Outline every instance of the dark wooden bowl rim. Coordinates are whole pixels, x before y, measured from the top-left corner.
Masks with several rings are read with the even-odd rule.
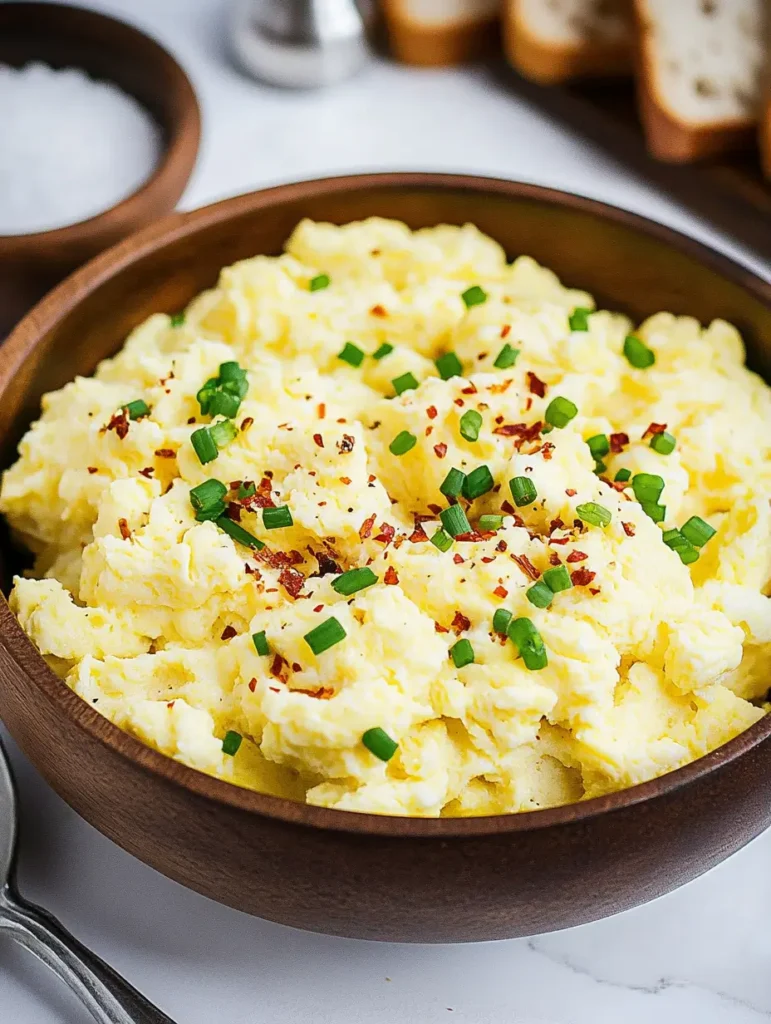
[[[771,735],[771,716],[767,716],[717,750],[659,778],[605,796],[550,809],[482,817],[425,819],[360,813],[317,807],[248,790],[196,771],[148,747],[107,720],[72,691],[45,663],[3,599],[0,603],[0,637],[17,663],[35,682],[47,699],[92,737],[147,771],[199,796],[250,813],[315,828],[352,833],[414,838],[427,837],[452,838],[516,833],[577,822],[642,803],[681,788],[742,756]],[[429,187],[479,191],[563,206],[613,221],[659,240],[706,265],[771,306],[771,286],[749,270],[681,233],[632,213],[585,197],[531,184],[482,177],[433,173],[392,172],[328,178],[283,185],[233,198],[187,213],[173,213],[101,254],[54,289],[20,322],[3,347],[0,380],[1,394],[40,339],[86,295],[119,270],[170,242],[248,210],[254,211],[284,201],[367,188]]]
[[[158,54],[166,59],[173,70],[179,95],[184,97],[187,118],[196,131],[193,149],[188,131],[182,131],[178,124],[165,141],[159,161],[148,178],[135,190],[119,202],[88,218],[57,228],[34,232],[0,236],[0,257],[7,253],[17,256],[24,254],[33,255],[38,248],[57,248],[98,235],[104,221],[110,221],[117,217],[130,223],[142,215],[149,195],[173,190],[181,172],[188,179],[197,152],[201,118],[199,105],[191,82],[183,69],[171,54],[155,39],[129,23],[100,12],[47,2],[27,2],[4,3],[7,10],[11,8],[22,9],[33,24],[37,10],[55,8],[58,17],[64,19],[68,12],[77,12],[79,17],[88,19],[96,25],[100,23],[119,25],[127,40],[132,36],[157,50]]]

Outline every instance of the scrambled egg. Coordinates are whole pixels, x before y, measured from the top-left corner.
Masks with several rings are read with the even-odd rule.
[[[113,722],[163,753],[235,784],[335,808],[421,816],[505,813],[557,805],[617,790],[668,772],[722,744],[760,718],[771,665],[769,465],[770,389],[745,367],[742,341],[733,326],[659,313],[636,327],[523,256],[508,264],[500,247],[471,226],[410,231],[400,223],[374,219],[341,227],[303,222],[280,257],[255,257],[232,266],[178,318],[155,314],[133,332],[118,355],[44,399],[42,415],[21,442],[19,461],[4,475],[0,504],[18,536],[36,555],[34,578],[16,578],[10,602],[24,629],[67,684]]]

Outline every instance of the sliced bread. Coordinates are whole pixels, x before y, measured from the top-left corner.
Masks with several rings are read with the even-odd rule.
[[[459,63],[477,57],[494,41],[500,12],[501,0],[383,0],[383,8],[388,30],[390,47],[395,56],[406,63],[435,66]]]
[[[689,162],[754,143],[761,104],[761,77],[766,54],[766,0],[634,0],[639,28],[639,58],[638,81],[640,109],[649,149],[656,158],[672,162]]]
[[[526,77],[544,84],[555,83],[578,77],[616,74],[630,70],[633,38],[630,0],[506,0],[504,37],[507,55],[511,63]]]

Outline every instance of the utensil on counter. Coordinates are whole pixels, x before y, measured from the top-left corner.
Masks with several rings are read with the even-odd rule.
[[[374,17],[374,3],[370,0],[236,0],[232,8],[230,25],[232,47],[239,62],[248,73],[273,85],[297,88],[311,88],[330,84],[355,74],[370,57],[368,36]]]
[[[17,798],[10,766],[3,744],[0,740],[0,934],[7,933],[49,967],[72,991],[99,1024],[175,1024],[172,1020],[151,1003],[102,960],[79,942],[48,912],[22,898],[18,893],[15,882],[15,861],[17,834]]]
[[[151,114],[162,130],[163,152],[153,173],[139,189],[112,207],[88,219],[56,229],[16,235],[0,235],[0,339],[42,295],[78,266],[113,244],[173,209],[188,182],[196,159],[200,135],[200,111],[193,87],[182,68],[162,46],[136,28],[100,13],[56,3],[0,2],[0,62],[18,68],[36,60],[55,68],[78,67],[97,79],[109,81],[139,101]]]
[[[771,715],[695,762],[641,785],[567,806],[487,817],[421,819],[333,810],[244,789],[186,766],[150,748],[103,717],[50,669],[0,597],[0,714],[23,750],[57,792],[90,823],[139,859],[206,896],[266,919],[315,931],[376,939],[428,942],[484,940],[537,934],[605,917],[660,896],[716,865],[771,824]],[[351,176],[284,185],[166,218],[104,253],[47,296],[11,334],[0,361],[0,468],[15,460],[17,440],[38,415],[41,395],[93,370],[100,359],[117,352],[129,331],[153,313],[178,311],[216,279],[221,267],[257,254],[278,254],[302,217],[339,224],[372,216],[396,218],[416,229],[440,223],[473,223],[500,243],[509,258],[525,253],[554,270],[562,280],[592,292],[601,308],[618,309],[637,322],[664,308],[708,321],[723,316],[741,329],[753,367],[771,381],[771,284],[698,242],[629,212],[586,198],[525,183],[445,174],[390,173]],[[20,567],[9,542],[0,540],[8,575]]]

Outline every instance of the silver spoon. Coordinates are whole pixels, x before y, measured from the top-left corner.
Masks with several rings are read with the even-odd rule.
[[[99,1024],[175,1024],[172,1020],[151,1003],[102,960],[79,942],[49,913],[25,900],[18,894],[15,883],[15,860],[17,833],[17,801],[10,765],[0,739],[0,934],[6,932],[31,952],[65,982]]]

